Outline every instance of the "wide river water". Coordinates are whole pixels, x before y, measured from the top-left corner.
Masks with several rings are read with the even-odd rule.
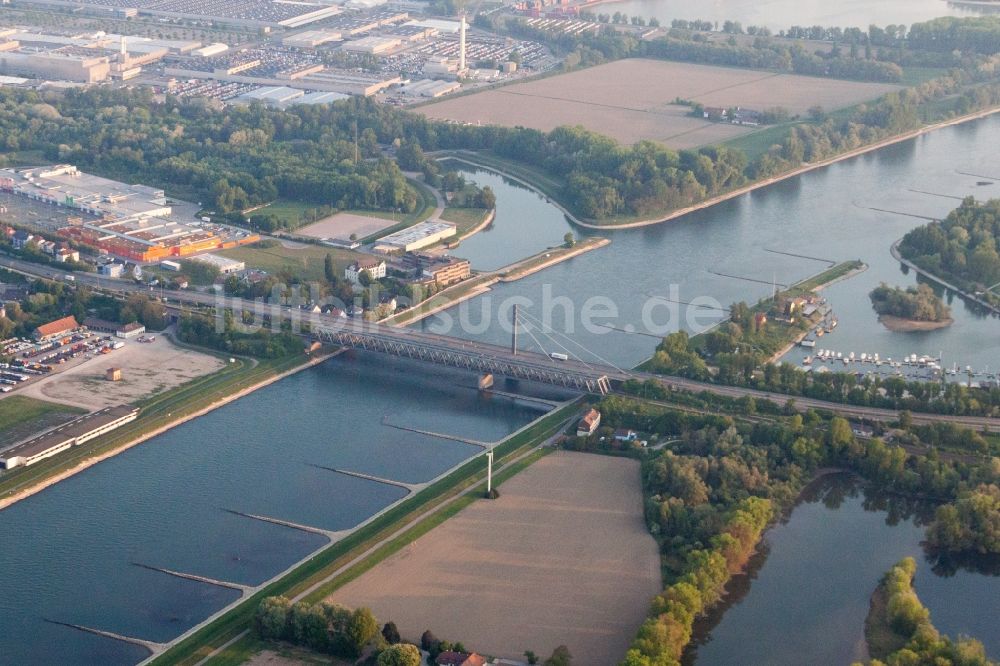
[[[908,25],[942,16],[974,16],[996,12],[995,8],[937,0],[842,0],[835,2],[820,0],[715,0],[708,2],[691,2],[687,0],[623,0],[599,4],[589,9],[594,13],[611,14],[618,12],[647,19],[655,17],[665,26],[669,26],[673,19],[696,20],[707,20],[721,24],[727,20],[740,21],[744,27],[753,25],[770,27],[774,32],[794,26],[858,27],[865,30],[872,24],[882,26],[893,24]]]
[[[404,432],[382,421],[488,441],[499,439],[539,415],[519,402],[481,397],[462,373],[361,355],[341,357],[284,380],[171,431],[0,512],[0,569],[6,573],[0,596],[0,663],[133,663],[144,656],[143,649],[80,632],[45,620],[79,624],[154,641],[170,640],[234,599],[233,591],[173,577],[134,565],[145,564],[246,584],[263,582],[326,542],[316,535],[235,515],[225,509],[258,514],[330,530],[348,529],[400,498],[401,489],[330,472],[315,466],[339,467],[408,482],[426,481],[480,451],[477,447]],[[992,118],[934,133],[799,177],[667,224],[609,233],[612,244],[514,283],[502,285],[465,305],[467,330],[452,326],[450,333],[505,342],[508,335],[490,313],[516,297],[530,316],[547,317],[543,304],[548,296],[554,328],[573,332],[560,343],[576,351],[575,344],[622,365],[634,365],[650,355],[659,334],[679,328],[696,331],[720,319],[720,313],[702,308],[672,312],[665,298],[688,301],[700,296],[722,305],[766,296],[772,280],[786,284],[820,271],[827,263],[773,251],[839,260],[861,257],[871,269],[826,291],[841,322],[828,346],[893,355],[941,351],[961,364],[1000,364],[995,320],[983,318],[954,301],[955,324],[947,330],[920,334],[890,333],[879,327],[865,294],[880,281],[913,284],[887,252],[891,243],[924,220],[870,209],[879,208],[929,216],[944,216],[967,193],[985,197],[1000,190],[993,182],[1000,169],[995,149],[1000,143],[1000,118]],[[496,227],[464,243],[455,254],[468,253],[477,268],[494,268],[559,242],[569,225],[545,199],[488,174],[478,175],[498,191]],[[868,547],[863,536],[838,541],[828,516],[805,505],[792,516],[840,546],[821,559],[814,549],[781,545],[781,528],[772,532],[772,557],[783,553],[815,572],[817,591],[827,590],[826,564],[839,556],[863,562]],[[957,592],[936,596],[920,579],[918,587],[943,630],[963,629],[964,605]],[[633,333],[580,324],[584,308],[601,311],[614,307],[618,315],[598,321]],[[832,599],[833,612],[857,618],[858,595]],[[998,579],[969,573],[969,584],[1000,598]],[[857,625],[831,630],[830,643],[854,645]],[[911,546],[919,536],[904,525],[891,531]],[[433,328],[462,318],[451,312],[421,324]],[[993,643],[1000,632],[996,617],[983,611]],[[725,625],[720,625],[705,653],[724,642]],[[962,590],[958,576],[942,580],[942,589]],[[776,595],[758,608],[779,610],[784,600]],[[887,550],[893,559],[910,546]],[[982,626],[967,625],[983,639]],[[861,519],[859,535],[872,527]],[[541,348],[554,350],[542,335]],[[537,344],[525,334],[524,347]]]
[[[424,329],[507,344],[509,340],[509,314],[515,302],[525,314],[548,323],[557,334],[520,337],[522,346],[552,352],[567,349],[585,360],[606,359],[626,368],[649,358],[660,335],[681,329],[697,333],[725,318],[726,312],[709,309],[706,303],[726,308],[741,299],[752,303],[771,294],[772,284],[788,285],[824,270],[830,263],[860,258],[870,267],[863,273],[823,290],[840,322],[838,328],[818,341],[817,347],[898,358],[910,353],[942,356],[946,366],[1000,369],[1000,323],[957,298],[951,299],[954,325],[936,331],[901,333],[888,331],[878,322],[867,295],[880,281],[905,287],[917,283],[890,254],[890,246],[910,229],[946,215],[965,196],[1000,197],[1000,115],[944,129],[820,169],[663,224],[615,231],[576,230],[577,235],[606,235],[613,243],[512,283],[498,284],[488,293],[422,322]],[[544,198],[491,174],[470,172],[467,177],[492,186],[498,193],[497,223],[510,226],[465,242],[453,253],[470,257],[475,268],[492,268],[561,242],[563,233],[572,228]],[[786,359],[797,364],[805,352],[795,349]],[[699,307],[681,305],[672,301],[695,302]]]
[[[266,516],[333,531],[350,528],[404,496],[401,488],[335,473],[313,465],[345,469],[412,483],[424,482],[481,451],[479,447],[398,430],[383,422],[484,441],[497,441],[537,417],[539,412],[506,398],[480,396],[467,374],[376,357],[339,357],[292,376],[172,430],[0,512],[0,570],[5,572],[0,590],[0,664],[130,664],[146,657],[145,649],[45,621],[67,622],[159,642],[170,640],[236,598],[236,591],[155,572],[135,565],[148,565],[249,585],[265,581],[328,542],[323,536],[236,515],[226,510]]]

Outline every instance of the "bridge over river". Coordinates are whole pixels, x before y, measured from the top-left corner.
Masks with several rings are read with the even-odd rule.
[[[573,358],[558,360],[542,354],[496,345],[348,318],[308,312],[301,309],[202,292],[157,290],[155,294],[165,299],[167,308],[175,313],[213,309],[219,316],[227,310],[251,314],[260,321],[289,320],[299,335],[346,347],[388,354],[477,372],[558,385],[601,395],[611,392],[614,383],[630,379],[656,381],[673,390],[709,393],[732,398],[749,397],[771,400],[782,406],[793,400],[797,410],[817,409],[829,411],[851,418],[888,422],[899,418],[896,410],[851,405],[803,397],[621,369],[607,363],[591,363]],[[914,412],[912,416],[915,423],[951,422],[978,430],[1000,431],[1000,418]],[[124,280],[110,280],[85,273],[75,273],[75,282],[113,295],[122,296],[132,293],[150,293],[149,287]],[[54,268],[0,255],[0,265],[26,275],[64,281],[65,273]]]

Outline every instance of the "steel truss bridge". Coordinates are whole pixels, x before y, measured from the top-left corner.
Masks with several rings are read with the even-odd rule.
[[[312,334],[321,341],[348,348],[376,352],[486,374],[493,374],[514,379],[533,381],[603,395],[611,391],[608,368],[590,365],[574,360],[560,361],[538,353],[512,350],[504,347],[410,330],[370,324],[360,327],[352,323],[339,327],[331,327],[320,324],[312,327]]]

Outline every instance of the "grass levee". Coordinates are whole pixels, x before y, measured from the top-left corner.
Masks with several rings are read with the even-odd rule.
[[[194,633],[159,656],[152,662],[159,666],[174,664],[183,665],[195,664],[248,627],[259,603],[268,596],[282,595],[293,597],[322,581],[334,572],[398,530],[403,525],[460,493],[485,477],[486,459],[480,455],[389,510],[343,539],[320,551],[301,565],[242,602],[232,610]],[[576,407],[572,404],[550,412],[494,448],[497,463],[516,456],[523,450],[555,433],[561,424]],[[418,522],[399,538],[409,537],[410,531],[424,525],[425,531],[440,521],[435,515]],[[380,550],[373,554],[374,564],[390,554]],[[222,654],[220,663],[229,663]],[[233,647],[239,646],[242,641],[238,641]]]

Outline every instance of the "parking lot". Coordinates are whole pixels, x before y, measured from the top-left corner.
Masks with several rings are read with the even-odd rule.
[[[193,379],[220,370],[225,363],[219,358],[179,347],[162,335],[157,335],[149,342],[141,343],[134,339],[125,341],[121,347],[105,354],[99,351],[83,354],[54,368],[51,372],[35,375],[9,395],[18,394],[94,410],[105,407],[134,402],[177,386]],[[111,381],[105,378],[108,367],[121,368],[122,374],[121,381]],[[107,344],[106,336],[94,336],[103,345]]]
[[[9,363],[0,363],[0,394],[23,388],[46,377],[98,356],[105,356],[125,347],[125,343],[110,336],[100,336],[87,331],[80,331],[54,341],[39,344],[33,341],[24,339],[9,339],[0,343],[0,355],[13,357]]]

